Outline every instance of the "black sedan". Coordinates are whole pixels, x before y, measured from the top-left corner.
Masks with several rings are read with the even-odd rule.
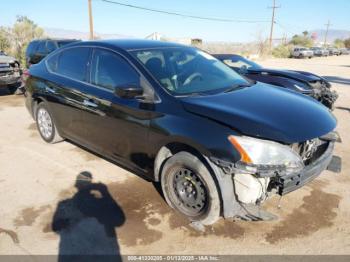
[[[215,57],[223,62],[240,74],[250,79],[261,82],[273,85],[284,87],[303,94],[311,96],[332,110],[335,101],[338,97],[337,93],[331,90],[331,84],[325,79],[312,73],[300,71],[286,70],[264,68],[256,63],[238,55],[232,54],[216,54]]]
[[[26,105],[30,113],[36,121],[38,130],[44,141],[53,143],[66,139],[73,141],[153,181],[160,182],[165,198],[169,205],[194,221],[204,224],[213,224],[220,216],[259,220],[272,218],[257,207],[273,192],[283,195],[295,190],[316,177],[331,164],[335,138],[336,120],[328,109],[307,96],[272,86],[247,80],[210,55],[195,48],[172,43],[140,40],[84,41],[63,47],[55,51],[39,63],[30,67],[26,84]]]

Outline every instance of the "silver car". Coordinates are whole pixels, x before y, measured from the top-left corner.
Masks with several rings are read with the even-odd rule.
[[[343,55],[349,55],[350,53],[350,49],[342,48],[340,50],[340,54]]]
[[[339,56],[340,54],[340,53],[339,49],[332,47],[330,48],[328,48],[329,54],[330,55],[334,55]]]
[[[319,47],[313,47],[310,49],[314,52],[314,56],[327,56],[329,55],[329,51],[326,49]]]
[[[1,51],[0,52],[0,88],[7,88],[9,89],[11,93],[15,91],[19,85],[20,83],[21,71],[19,61],[14,58],[9,56],[5,53]]]
[[[301,47],[297,47],[296,49],[295,47],[292,53],[292,56],[295,58],[312,58],[314,55],[313,51],[307,48]]]

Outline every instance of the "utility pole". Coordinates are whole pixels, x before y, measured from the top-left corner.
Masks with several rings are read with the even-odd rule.
[[[92,5],[91,0],[88,0],[89,17],[90,33],[90,40],[93,40],[94,38],[93,20],[92,9]]]
[[[327,24],[325,24],[326,26],[326,31],[325,36],[324,45],[326,48],[327,43],[327,39],[329,30],[329,28],[332,24],[331,25],[329,19]]]
[[[277,1],[273,0],[273,6],[268,8],[272,8],[272,13],[271,28],[270,33],[269,44],[269,48],[271,51],[272,47],[273,34],[275,19],[275,9],[280,8],[280,6],[276,6],[276,2]]]

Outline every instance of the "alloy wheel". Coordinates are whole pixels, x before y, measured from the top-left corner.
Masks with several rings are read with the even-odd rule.
[[[53,126],[51,117],[47,110],[43,108],[40,108],[37,114],[38,125],[39,127],[40,132],[45,139],[49,139],[52,135],[53,133]]]

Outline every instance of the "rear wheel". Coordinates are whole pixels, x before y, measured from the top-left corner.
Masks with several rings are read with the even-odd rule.
[[[189,218],[192,221],[200,222],[205,225],[213,224],[219,219],[221,206],[218,190],[214,180],[211,174],[204,164],[195,156],[187,152],[179,152],[166,161],[162,172],[161,181],[162,188],[166,201],[170,206]]]
[[[37,128],[40,134],[44,141],[48,143],[56,143],[62,141],[63,139],[59,134],[53,120],[51,115],[47,106],[43,101],[42,103],[41,103],[37,106],[36,111],[36,118]]]

